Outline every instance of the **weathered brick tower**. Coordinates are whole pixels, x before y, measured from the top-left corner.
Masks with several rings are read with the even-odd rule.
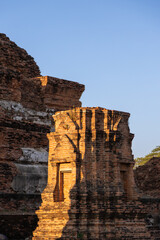
[[[101,240],[105,239],[120,240],[130,240],[151,239],[150,235],[147,231],[143,218],[143,214],[142,207],[137,199],[138,197],[135,188],[133,173],[133,166],[134,162],[131,150],[131,144],[133,136],[129,131],[128,122],[129,114],[124,112],[112,111],[100,108],[76,108],[76,109],[58,112],[54,115],[55,127],[55,132],[48,134],[49,142],[48,182],[48,183],[42,195],[42,204],[37,213],[39,219],[38,226],[33,234],[33,239],[64,239],[68,240],[79,239]]]
[[[4,34],[0,34],[0,233],[5,235],[10,239],[24,239],[30,236],[35,228],[37,223],[37,219],[35,212],[41,203],[41,193],[46,186],[47,182],[48,158],[48,140],[46,134],[52,131],[51,125],[52,115],[57,111],[69,109],[74,106],[81,107],[80,97],[84,89],[84,85],[74,82],[47,76],[41,76],[39,68],[33,58],[23,49],[19,47]]]

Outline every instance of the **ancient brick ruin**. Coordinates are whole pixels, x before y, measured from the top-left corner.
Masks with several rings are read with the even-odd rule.
[[[132,135],[129,130],[128,122],[129,114],[127,113],[99,108],[81,108],[80,97],[84,90],[84,85],[74,82],[47,76],[41,76],[39,68],[32,57],[23,49],[19,47],[4,34],[0,34],[0,233],[5,235],[12,240],[25,239],[33,234],[33,239],[62,239],[69,240],[76,239],[101,240],[105,239],[116,240],[146,239],[159,240],[160,231],[151,226],[150,233],[146,227],[145,220],[147,213],[159,211],[160,198],[144,198],[142,193],[138,193],[134,181],[133,168],[134,162],[131,149]]]
[[[112,111],[100,108],[77,108],[72,110],[58,112],[54,115],[55,127],[55,132],[48,134],[49,142],[48,183],[42,195],[42,204],[40,208],[37,212],[39,220],[38,227],[33,234],[33,240],[44,239],[88,239],[95,240],[112,239],[116,240],[125,239],[152,239],[146,228],[144,220],[142,205],[137,200],[137,191],[136,193],[133,172],[133,167],[134,163],[131,148],[131,144],[133,136],[129,131],[128,122],[129,114],[124,112]]]
[[[74,106],[81,106],[79,99],[84,89],[84,85],[69,81],[46,76],[40,76],[40,72],[39,68],[34,61],[32,57],[28,55],[26,51],[18,46],[3,34],[0,34],[0,232],[11,238],[18,239],[30,236],[36,225],[37,219],[35,213],[41,202],[41,197],[40,195],[47,183],[48,147],[48,140],[46,134],[53,130],[51,127],[51,116],[58,110],[63,110],[71,108]]]
[[[160,238],[160,158],[156,157],[154,157],[148,161],[145,165],[141,166],[140,166],[134,170],[135,181],[137,186],[140,191],[139,194],[141,197],[140,199],[147,213],[146,220],[147,225],[154,239],[159,240]]]
[[[153,157],[153,158],[149,160],[146,164],[135,169],[134,171],[137,187],[147,195],[160,198],[160,158],[158,157]],[[154,184],[154,189],[153,186],[153,182]]]

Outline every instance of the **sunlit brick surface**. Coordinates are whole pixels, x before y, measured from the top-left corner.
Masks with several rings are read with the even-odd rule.
[[[104,240],[102,239],[119,240],[140,240],[151,239],[150,235],[147,231],[143,218],[144,214],[142,206],[137,199],[138,197],[135,188],[133,173],[133,166],[134,162],[131,150],[131,144],[133,136],[129,131],[128,122],[129,114],[124,112],[112,111],[100,108],[76,108],[71,110],[58,112],[54,115],[55,128],[55,132],[48,134],[49,144],[48,181],[47,186],[42,194],[42,203],[40,208],[37,213],[39,219],[38,226],[33,233],[33,240],[44,239],[63,239],[68,240],[77,239]]]
[[[46,185],[47,181],[48,149],[48,140],[46,134],[52,131],[51,125],[52,115],[58,110],[64,110],[74,107],[72,106],[80,107],[81,103],[79,100],[84,89],[84,85],[74,82],[47,76],[41,76],[39,68],[33,58],[23,49],[19,47],[4,34],[0,34],[0,234],[4,234],[10,239],[24,239],[30,236],[35,228],[37,219],[34,211],[39,207],[41,200],[40,195]],[[66,176],[64,180],[66,181]]]

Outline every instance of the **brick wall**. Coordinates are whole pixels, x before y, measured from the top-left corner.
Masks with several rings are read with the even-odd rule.
[[[14,239],[25,238],[27,230],[31,233],[35,226],[35,221],[36,217],[35,212],[37,205],[41,200],[40,194],[46,185],[47,180],[48,144],[48,140],[46,134],[55,129],[53,124],[51,128],[52,115],[58,110],[63,110],[71,108],[74,106],[81,106],[79,99],[84,89],[84,85],[69,81],[52,77],[45,76],[41,76],[39,68],[32,57],[23,49],[19,47],[4,34],[0,34],[0,220],[0,234],[6,234],[6,228],[10,238]],[[16,208],[12,209],[13,202],[23,194],[22,201],[17,200]],[[4,199],[5,193],[7,197],[7,210]],[[26,204],[26,209],[24,213],[21,206]],[[27,228],[19,229],[20,223]],[[29,205],[32,204],[35,195],[35,200],[31,210]],[[19,219],[19,223],[15,221],[16,217]],[[29,198],[32,194],[33,198]],[[14,199],[12,198],[14,193]]]
[[[37,213],[39,219],[38,226],[33,233],[33,239],[89,239],[93,240],[112,239],[116,240],[125,239],[127,240],[132,239],[152,239],[146,227],[144,219],[145,214],[142,203],[138,200],[138,196],[134,182],[133,169],[134,162],[131,150],[131,144],[133,136],[129,130],[128,123],[129,113],[108,110],[100,108],[76,108],[72,110],[58,112],[54,115],[55,127],[55,132],[48,134],[49,143],[48,181],[47,186],[42,194],[42,203],[40,208]]]

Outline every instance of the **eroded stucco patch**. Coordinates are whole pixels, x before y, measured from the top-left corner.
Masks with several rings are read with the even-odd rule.
[[[48,169],[46,165],[42,165],[34,164],[35,165],[28,164],[28,165],[16,163],[17,164],[15,164],[18,170],[18,174],[14,177],[11,185],[12,185],[13,190],[17,192],[18,193],[38,193],[42,192],[47,182],[47,169]]]
[[[38,111],[31,109],[23,107],[21,103],[16,103],[18,102],[12,101],[0,100],[0,106],[5,110],[7,110],[7,115],[12,117],[13,120],[21,121],[25,121],[26,120],[35,123],[39,124],[44,125],[50,126],[51,124],[51,117],[54,113],[55,112],[54,109],[46,109],[46,112]]]
[[[27,162],[40,163],[47,163],[48,161],[48,153],[45,149],[41,148],[40,149],[28,148],[21,148],[23,153],[23,154],[20,158],[19,160],[23,162]]]

